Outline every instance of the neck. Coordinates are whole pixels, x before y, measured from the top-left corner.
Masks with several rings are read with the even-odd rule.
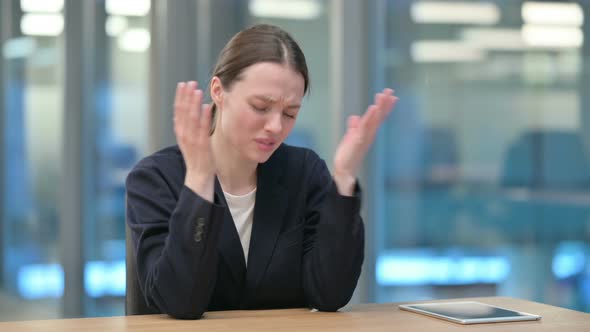
[[[218,127],[212,135],[212,149],[215,160],[216,170],[216,174],[221,185],[224,191],[236,195],[242,195],[251,192],[256,186],[256,179],[257,181],[256,171],[258,163],[246,159],[239,152],[225,137]]]

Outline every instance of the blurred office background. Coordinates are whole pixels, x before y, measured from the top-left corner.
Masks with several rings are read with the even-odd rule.
[[[366,263],[353,302],[387,302],[474,296],[513,296],[590,313],[590,41],[590,1],[537,1],[505,0],[455,1],[381,0],[0,0],[0,259],[0,320],[123,315],[125,287],[124,180],[131,167],[142,157],[174,142],[171,107],[176,81],[195,79],[206,85],[218,52],[232,34],[259,21],[278,25],[289,31],[300,43],[307,56],[313,86],[289,143],[311,147],[329,162],[349,114],[362,112],[378,89],[393,87],[401,100],[381,130],[362,175],[367,241]]]

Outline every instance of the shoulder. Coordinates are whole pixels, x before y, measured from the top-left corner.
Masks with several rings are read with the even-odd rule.
[[[184,161],[180,150],[177,145],[173,145],[160,150],[142,159],[136,164],[127,177],[127,183],[142,175],[150,174],[162,178],[167,182],[171,183],[182,182],[184,177],[185,169]]]
[[[134,169],[143,168],[166,168],[175,167],[180,168],[184,167],[184,163],[182,155],[177,145],[173,145],[160,150],[146,157],[141,160],[135,165]]]

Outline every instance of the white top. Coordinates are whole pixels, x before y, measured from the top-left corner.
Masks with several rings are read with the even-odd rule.
[[[224,191],[224,194],[238,233],[243,250],[246,263],[247,265],[248,258],[249,246],[253,221],[253,215],[255,203],[256,189],[255,187],[251,192],[244,195],[240,195],[238,196],[230,194]]]

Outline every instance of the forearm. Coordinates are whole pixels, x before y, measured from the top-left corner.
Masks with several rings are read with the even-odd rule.
[[[359,278],[364,257],[364,226],[358,212],[360,203],[358,197],[344,197],[334,192],[327,195],[317,227],[317,232],[313,249],[304,256],[304,287],[307,299],[311,306],[324,311],[334,311],[345,305],[351,298]]]
[[[217,260],[216,250],[223,210],[199,197],[195,199],[196,194],[188,188],[184,188],[180,195],[178,204],[168,221],[160,225],[153,223],[145,226],[137,248],[137,259],[139,278],[142,283],[142,288],[148,302],[162,311],[176,318],[189,319],[198,319],[207,308],[216,278]]]
[[[333,178],[335,184],[340,195],[349,197],[354,195],[355,186],[356,184],[356,180],[355,176],[342,172],[335,170]]]

